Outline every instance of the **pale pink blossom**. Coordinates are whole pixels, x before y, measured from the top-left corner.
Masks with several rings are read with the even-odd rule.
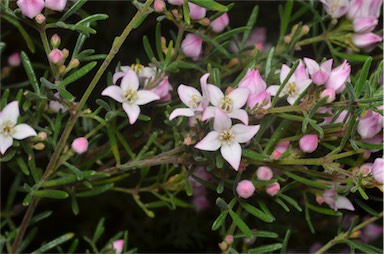
[[[360,33],[365,33],[373,31],[374,29],[378,23],[378,19],[374,17],[358,17],[360,18],[355,18],[353,21],[353,28],[355,32]]]
[[[336,97],[336,93],[334,89],[330,88],[325,89],[322,93],[321,91],[320,98],[323,98],[328,97],[326,102],[329,103],[333,102],[334,101]]]
[[[361,48],[368,52],[372,50],[373,50],[377,43],[382,41],[382,37],[373,33],[365,33],[361,34],[353,34],[352,39],[353,44],[357,47],[360,48]]]
[[[39,13],[41,14],[36,15],[34,19],[35,19],[36,23],[41,24],[45,23],[46,19],[46,18],[43,14]]]
[[[0,153],[5,154],[9,147],[11,147],[13,143],[13,139],[20,140],[24,139],[31,136],[36,136],[37,134],[33,128],[26,124],[17,124],[17,120],[20,114],[18,105],[18,101],[13,101],[5,106],[0,113]]]
[[[347,17],[351,20],[362,17],[370,17],[379,18],[380,14],[381,7],[383,2],[382,0],[353,0],[350,2],[349,9],[347,15]]]
[[[382,184],[384,183],[384,159],[382,158],[376,158],[373,164],[373,166],[371,170],[372,175],[374,179],[375,179],[377,183]]]
[[[330,59],[324,62],[320,65],[315,61],[312,59],[308,58],[304,58],[304,61],[307,67],[308,71],[311,76],[312,80],[313,83],[319,86],[325,84],[328,79],[331,72],[332,67],[333,59]]]
[[[363,139],[371,138],[373,137],[380,132],[383,128],[383,116],[379,113],[375,112],[371,110],[367,110],[362,117],[361,117],[357,126],[357,131]]]
[[[214,32],[219,33],[221,32],[228,26],[229,22],[229,17],[227,13],[225,13],[223,14],[214,20],[210,23],[210,26]]]
[[[154,3],[154,10],[157,12],[162,12],[166,7],[165,2],[162,0],[155,0]]]
[[[181,45],[181,49],[184,55],[193,59],[194,60],[198,60],[201,54],[202,50],[202,45],[203,41],[201,38],[194,34],[188,33],[185,38],[182,42]]]
[[[65,112],[67,111],[67,108],[57,100],[50,100],[48,106],[48,112],[51,113],[56,113],[60,111]],[[61,97],[59,93],[58,92],[53,95],[58,99],[61,99]]]
[[[236,191],[239,196],[245,199],[247,199],[251,197],[254,193],[255,191],[255,187],[251,181],[247,180],[242,180],[237,184]]]
[[[267,186],[266,187],[266,193],[270,195],[270,196],[274,196],[277,195],[280,190],[280,184],[277,182],[275,182]]]
[[[317,149],[318,145],[318,136],[315,134],[306,134],[299,140],[299,144],[300,148],[303,152],[310,153],[311,153]]]
[[[232,125],[231,119],[224,113],[220,110],[216,108],[213,128],[214,130],[210,132],[198,143],[195,146],[197,149],[209,151],[215,151],[220,148],[221,153],[224,159],[237,171],[240,165],[242,149],[239,143],[245,143],[252,139],[259,129],[260,127],[259,125],[251,126],[240,124]]]
[[[124,240],[122,239],[118,240],[117,240],[112,243],[112,246],[115,252],[115,254],[121,254],[123,253],[124,245]]]
[[[254,94],[249,96],[247,102],[247,106],[251,109],[269,109],[271,106],[271,95],[265,90],[257,94]]]
[[[272,153],[272,158],[276,160],[280,159],[283,153],[284,153],[288,150],[290,143],[290,141],[282,141],[278,142],[273,152]]]
[[[196,20],[203,19],[206,15],[206,9],[195,4],[188,2],[189,11],[189,15],[192,20]]]
[[[160,97],[160,98],[159,102],[169,101],[171,98],[170,90],[171,92],[173,89],[173,88],[169,81],[168,76],[165,76],[162,80],[152,91]]]
[[[12,54],[8,57],[8,64],[13,67],[17,67],[20,66],[21,62],[20,54],[17,52],[16,52]]]
[[[44,7],[44,0],[18,0],[17,3],[17,4],[21,11],[23,15],[27,16],[28,18],[32,19],[42,11]]]
[[[67,1],[68,0],[45,0],[45,7],[52,10],[59,11],[63,11],[66,5]]]
[[[265,82],[262,78],[258,70],[248,69],[246,74],[239,83],[238,87],[243,88],[248,88],[250,92],[250,95],[257,95],[262,92],[266,90],[267,87]]]
[[[51,38],[50,42],[52,47],[55,48],[57,48],[61,43],[61,38],[58,34],[54,34]]]
[[[344,15],[348,12],[349,4],[349,0],[320,0],[321,3],[323,3],[325,9],[328,14],[332,16],[330,17],[337,19]]]
[[[80,154],[81,154],[87,151],[88,149],[88,140],[84,137],[80,137],[75,139],[74,139],[71,145],[72,148],[75,153]]]
[[[340,65],[332,70],[326,83],[325,82],[325,87],[328,88],[332,88],[336,93],[337,94],[341,93],[345,88],[345,83],[350,80],[350,76],[351,68],[349,64],[345,59],[344,62]]]
[[[57,49],[53,49],[49,54],[49,59],[51,62],[56,64],[61,62],[62,60],[63,62],[63,54],[61,50]]]
[[[103,90],[102,95],[111,97],[113,99],[121,103],[124,110],[128,116],[130,124],[134,124],[138,118],[140,114],[140,106],[151,102],[160,99],[158,95],[151,91],[145,90],[138,90],[139,86],[139,80],[136,74],[133,70],[128,70],[124,77],[122,79],[120,86],[112,85]]]
[[[258,168],[256,172],[256,175],[259,180],[268,181],[266,180],[271,180],[273,176],[273,172],[272,171],[269,167],[265,166],[262,166]]]
[[[324,202],[328,204],[330,207],[336,211],[339,209],[344,209],[354,211],[355,209],[353,205],[348,198],[338,195],[335,189],[330,189],[328,190],[324,190],[323,194]]]
[[[151,81],[153,81],[157,73],[157,68],[155,67],[148,66],[144,66],[140,64],[133,64],[130,66],[121,66],[118,68],[116,68],[116,72],[113,75],[112,81],[114,85],[117,85],[118,80],[125,76],[126,74],[129,70],[133,70],[136,74],[139,80],[139,82],[140,86],[144,86],[150,82]]]
[[[370,174],[372,170],[373,166],[373,163],[364,163],[364,164],[360,166],[359,171],[359,173],[363,174],[364,177]]]
[[[232,244],[234,240],[234,239],[233,235],[227,235],[225,236],[225,240],[228,244]]]

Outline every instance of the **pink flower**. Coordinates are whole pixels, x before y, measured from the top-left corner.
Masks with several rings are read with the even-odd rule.
[[[277,160],[281,158],[282,154],[286,152],[288,150],[290,143],[290,141],[280,141],[282,142],[278,142],[273,152],[272,153],[272,158],[275,160]]]
[[[169,82],[168,76],[167,76],[163,78],[163,79],[152,91],[160,97],[160,100],[158,101],[162,102],[167,101],[171,99],[170,91],[174,90],[173,89],[172,85]]]
[[[74,139],[71,146],[75,153],[81,154],[87,151],[88,149],[88,140],[84,137],[80,137],[75,139]]]
[[[383,116],[379,113],[375,112],[371,110],[367,110],[364,114],[360,119],[357,127],[357,131],[363,139],[371,138],[373,137],[381,131],[383,127]]]
[[[373,163],[366,163],[362,165],[361,165],[359,169],[359,173],[363,174],[364,177],[370,174],[372,170],[373,166]]]
[[[372,170],[371,170],[373,178],[375,179],[377,183],[382,184],[384,183],[384,159],[382,158],[376,158],[373,164]]]
[[[374,17],[362,17],[358,18],[355,18],[353,21],[353,28],[355,32],[360,33],[365,33],[373,31],[374,29],[378,23],[378,19]]]
[[[205,110],[203,114],[202,120],[204,121],[211,118],[215,116],[215,109],[221,109],[228,117],[240,120],[245,124],[248,124],[248,115],[245,110],[240,108],[244,106],[248,99],[249,91],[247,88],[240,88],[234,89],[226,95],[217,87],[213,85],[208,85],[209,100],[213,106],[208,106]]]
[[[13,67],[17,67],[20,66],[21,62],[20,54],[17,52],[14,53],[8,57],[8,64]]]
[[[266,185],[266,190],[267,194],[271,195],[269,196],[273,196],[277,195],[277,194],[280,190],[280,184],[277,182],[275,182],[271,184],[267,186]]]
[[[315,61],[309,58],[304,58],[304,61],[307,67],[308,71],[311,76],[313,83],[317,85],[321,85],[325,84],[328,79],[331,72],[332,67],[333,59],[330,59],[324,62],[319,66],[319,64]]]
[[[209,76],[209,73],[202,75],[200,81],[202,90],[202,94],[195,88],[190,86],[180,85],[178,88],[178,93],[181,100],[188,108],[183,108],[175,109],[170,115],[169,119],[172,120],[176,117],[181,116],[185,116],[190,117],[200,115],[207,106],[209,101],[208,95],[207,80]]]
[[[61,43],[61,37],[57,34],[53,34],[55,35],[52,35],[50,42],[52,47],[55,48],[57,48]]]
[[[265,82],[262,78],[258,70],[248,69],[246,74],[243,78],[239,83],[238,87],[243,88],[248,88],[250,92],[251,95],[256,95],[266,90],[267,87]]]
[[[325,89],[320,95],[320,98],[323,98],[328,96],[327,101],[327,103],[330,103],[334,101],[336,97],[336,94],[335,90],[331,88],[329,88]]]
[[[234,240],[234,239],[233,235],[227,235],[225,236],[225,240],[228,244],[232,244]]]
[[[251,181],[247,180],[242,180],[237,184],[236,191],[239,196],[245,199],[249,198],[250,197],[254,194],[255,191],[255,187]]]
[[[247,106],[251,109],[255,108],[258,109],[262,108],[263,109],[267,109],[271,107],[271,98],[270,94],[266,91],[265,90],[257,94],[250,95],[247,101]]]
[[[203,19],[206,15],[206,9],[195,4],[188,2],[189,12],[190,10],[189,15],[192,20],[196,20]]]
[[[114,86],[115,85],[117,85],[118,80],[125,76],[129,70],[133,70],[136,74],[139,80],[139,85],[144,86],[148,83],[154,79],[157,73],[157,69],[155,67],[145,66],[144,66],[140,64],[133,64],[130,66],[121,66],[118,68],[116,68],[116,72],[113,74],[113,78],[112,78]]]
[[[271,180],[273,176],[273,172],[272,171],[269,167],[265,166],[262,166],[258,168],[256,172],[257,177],[259,180],[268,181],[266,180]]]
[[[229,22],[229,17],[227,13],[224,13],[224,14],[214,20],[210,23],[211,28],[212,26],[212,31],[217,32],[215,33],[219,33],[221,32],[228,26]]]
[[[362,34],[354,34],[352,37],[352,41],[353,43],[356,47],[364,49],[364,50],[369,52],[370,51],[377,45],[375,44],[382,41],[382,37],[377,35],[373,33],[364,33]]]
[[[351,20],[362,17],[370,17],[379,18],[380,14],[381,6],[383,2],[382,0],[353,0],[350,2],[350,6],[347,15],[347,17]]]
[[[151,91],[145,90],[138,90],[139,86],[139,80],[136,74],[133,70],[128,70],[124,77],[122,79],[120,87],[115,85],[110,86],[103,90],[102,95],[111,97],[113,99],[121,103],[124,110],[128,116],[130,124],[134,124],[138,118],[140,113],[140,105],[144,105],[150,102],[161,99],[158,95]]]
[[[48,106],[48,112],[51,113],[56,113],[60,111],[65,112],[67,111],[67,108],[57,100],[50,100]],[[58,92],[53,95],[58,99],[61,99],[61,97],[59,93]]]
[[[112,243],[112,246],[115,252],[115,254],[122,254],[124,247],[124,240],[122,239],[118,240],[117,240]]]
[[[199,57],[202,51],[202,44],[203,42],[201,38],[194,34],[193,34],[189,33],[191,34],[187,34],[185,38],[182,42],[181,44],[181,48],[182,50],[184,55],[193,59],[194,60],[198,60]]]
[[[220,150],[223,157],[236,171],[239,169],[241,158],[242,149],[239,143],[243,143],[247,142],[252,139],[259,129],[260,127],[259,125],[253,126],[248,126],[241,124],[237,124],[232,127],[231,119],[219,109],[216,109],[215,112],[214,124],[213,126],[214,130],[209,133],[198,143],[195,146],[197,149],[209,151],[215,151],[221,148]]]
[[[349,2],[349,0],[320,0],[321,3],[323,3],[325,9],[328,14],[332,16],[331,17],[336,19],[339,18],[344,15],[348,12]]]
[[[317,149],[318,145],[318,136],[315,134],[306,134],[308,135],[304,135],[299,141],[299,145],[301,150],[307,153],[311,153]]]
[[[32,19],[42,11],[44,7],[44,0],[18,0],[17,3],[17,4],[21,11],[23,15],[27,16],[28,18]]]
[[[326,83],[325,82],[325,87],[328,88],[332,88],[338,94],[342,92],[345,88],[345,83],[350,80],[350,76],[351,68],[349,64],[345,59],[344,62],[340,65],[332,70]]]
[[[67,1],[68,0],[45,0],[45,7],[52,10],[59,11],[63,11],[66,5]]]
[[[162,12],[166,7],[165,2],[162,0],[155,0],[154,3],[154,10],[157,12]]]
[[[61,50],[57,49],[53,49],[50,53],[49,55],[49,59],[51,62],[56,64],[61,62],[63,59],[63,54]]]
[[[210,202],[206,195],[200,195],[199,196],[193,197],[192,202],[195,207],[196,211],[198,211],[198,212],[206,209],[210,206]]]
[[[323,194],[324,202],[328,204],[330,207],[336,211],[339,209],[344,209],[353,211],[355,210],[353,205],[348,198],[338,195],[334,189],[330,189],[328,190],[324,190]]]
[[[20,140],[24,139],[28,137],[37,135],[36,131],[26,124],[17,124],[17,120],[20,114],[18,105],[18,101],[13,101],[5,106],[0,113],[0,153],[5,154],[9,147],[11,147],[13,143],[13,139]]]
[[[184,1],[185,0],[167,0],[169,4],[180,6],[183,5]]]

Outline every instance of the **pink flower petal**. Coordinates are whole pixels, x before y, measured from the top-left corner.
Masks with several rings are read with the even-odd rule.
[[[202,121],[205,121],[209,119],[214,117],[215,115],[215,110],[216,108],[212,106],[208,106],[204,111],[202,115]]]
[[[189,86],[188,86],[181,84],[178,88],[178,93],[181,100],[184,104],[191,108],[194,108],[194,106],[192,102],[193,98],[199,98],[197,99],[201,102],[202,97],[200,93],[196,88]]]
[[[278,91],[280,86],[276,85],[271,85],[273,86],[269,86],[266,91],[272,96],[275,96],[277,94],[277,90]],[[279,96],[280,98],[281,96],[281,92]]]
[[[19,140],[24,139],[31,136],[36,136],[37,134],[35,130],[33,128],[26,124],[19,124],[14,127],[14,131],[15,131],[12,136],[15,139]]]
[[[248,119],[248,114],[245,110],[241,109],[236,109],[232,110],[232,112],[227,114],[230,118],[232,118],[237,119],[241,121],[245,124],[248,125],[249,117]]]
[[[317,62],[312,59],[309,58],[305,58],[304,56],[304,61],[307,67],[309,74],[313,75],[313,73],[314,73],[320,69],[320,68]]]
[[[153,101],[161,99],[160,98],[160,96],[151,91],[145,90],[141,90],[137,91],[137,98],[134,103],[138,105],[143,105]]]
[[[291,70],[287,65],[283,64],[280,72],[280,83],[282,84],[288,75]]]
[[[19,112],[18,101],[13,101],[5,106],[1,112],[0,119],[0,121],[10,121],[15,124],[20,113]]]
[[[236,142],[232,142],[232,143],[228,145],[226,144],[222,144],[221,149],[222,150],[220,150],[223,157],[236,171],[238,171],[241,159],[241,152],[242,152],[240,144]]]
[[[116,85],[117,81],[125,75],[125,72],[121,71],[119,72],[117,72],[113,74],[113,81],[111,82],[114,82],[112,83]]]
[[[138,105],[134,104],[123,103],[123,105],[122,105],[124,110],[128,116],[130,124],[134,124],[138,118],[138,117],[140,113],[140,107]]]
[[[215,151],[219,149],[221,145],[221,143],[219,139],[219,132],[213,131],[211,131],[199,142],[195,145],[195,148],[202,150],[209,151]]]
[[[338,209],[344,209],[354,211],[355,209],[353,205],[349,199],[343,196],[337,196],[335,199],[335,208]]]
[[[215,131],[220,131],[218,132],[225,130],[229,130],[232,124],[231,119],[223,112],[219,109],[216,108],[215,113],[214,125],[213,127]]]
[[[216,107],[219,107],[220,103],[221,100],[224,96],[223,92],[217,87],[213,85],[208,85],[209,98],[211,103]]]
[[[260,127],[259,125],[250,126],[241,124],[235,124],[231,129],[233,133],[235,136],[235,140],[240,143],[244,143],[247,142],[253,138],[256,134]]]
[[[189,108],[177,108],[179,109],[175,109],[170,115],[169,120],[173,120],[175,118],[179,116],[185,116],[190,117],[194,116],[194,111]]]
[[[332,69],[333,59],[330,59],[326,61],[321,64],[320,68],[322,69],[329,74],[330,73]]]
[[[131,69],[129,69],[125,74],[121,82],[121,87],[123,91],[124,92],[130,89],[137,91],[139,87],[139,81],[136,73]]]
[[[123,95],[123,91],[122,90],[119,86],[113,85],[112,85],[103,90],[103,92],[101,94],[104,96],[108,96],[117,101],[121,103],[124,101]]]
[[[245,88],[239,88],[235,89],[227,95],[233,100],[233,107],[234,109],[238,109],[244,106],[246,103],[248,99],[249,93],[249,89]]]
[[[0,152],[1,154],[5,154],[5,153],[8,149],[8,148],[12,146],[13,142],[13,141],[12,137],[11,137],[7,135],[7,136],[0,134]]]

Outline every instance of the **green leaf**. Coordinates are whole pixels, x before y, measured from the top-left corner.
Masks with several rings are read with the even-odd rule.
[[[376,253],[383,253],[383,250],[382,250],[371,245],[360,242],[348,240],[345,240],[345,244],[346,243],[352,248],[358,249],[365,253],[369,254]]]
[[[272,47],[269,52],[268,55],[266,63],[265,76],[266,77],[268,77],[269,74],[271,69],[272,63],[272,61],[274,53],[275,48],[273,47]]]
[[[63,22],[60,21],[56,23],[56,25],[57,27],[74,31],[76,31],[85,35],[85,36],[89,36],[89,34],[96,34],[96,30],[86,25],[77,25],[67,24]]]
[[[279,140],[284,133],[286,132],[288,127],[291,123],[291,121],[287,120],[283,120],[275,130],[271,137],[270,137],[268,142],[265,148],[264,149],[264,153],[266,154],[270,154],[275,145]]]
[[[358,205],[367,212],[373,216],[379,216],[379,213],[373,209],[363,202],[358,199],[355,199],[354,202],[355,203]]]
[[[341,216],[342,214],[341,212],[335,211],[331,209],[327,208],[320,207],[311,205],[312,204],[307,204],[308,208],[316,212],[327,215],[334,216]]]
[[[183,6],[183,10],[184,22],[188,25],[190,25],[191,21],[189,14],[190,10],[189,9],[188,2],[186,1],[184,1]]]
[[[91,15],[87,17],[76,23],[76,25],[86,25],[84,24],[94,22],[96,21],[108,19],[110,17],[106,14],[93,14],[95,15]]]
[[[368,57],[363,66],[358,79],[355,85],[355,93],[357,98],[359,98],[361,94],[362,89],[365,84],[368,77],[369,71],[372,61],[372,57]]]
[[[280,249],[284,246],[280,243],[277,243],[273,244],[265,245],[263,246],[251,249],[249,249],[247,253],[253,253],[257,254],[266,253],[272,253],[272,252]]]
[[[77,0],[65,14],[61,17],[60,21],[64,21],[68,18],[74,13],[82,7],[87,1],[88,0]]]
[[[267,231],[262,231],[259,230],[252,232],[252,237],[270,238],[278,238],[279,236],[278,234],[273,232]],[[234,238],[244,238],[246,237],[243,233],[239,233],[234,235]]]
[[[28,49],[33,53],[35,53],[35,47],[33,42],[29,35],[25,30],[18,20],[14,18],[7,15],[2,15],[2,19],[3,18],[16,27],[20,33],[27,44]]]
[[[230,209],[228,205],[222,198],[218,197],[216,200],[216,202],[215,202],[218,207],[222,210],[228,210]]]
[[[138,28],[144,21],[148,16],[148,15],[151,13],[147,12],[143,14],[134,25],[134,29]]]
[[[17,160],[16,160],[21,170],[24,174],[28,176],[30,173],[28,169],[28,167],[24,160],[20,157],[18,157]]]
[[[85,75],[93,69],[97,64],[97,62],[91,62],[89,63],[73,73],[60,82],[58,86],[64,87],[70,84],[79,79]]]
[[[94,233],[93,238],[92,238],[94,243],[96,243],[99,239],[105,230],[104,224],[105,220],[104,218],[101,218],[100,221],[99,221]]]
[[[244,209],[251,214],[256,217],[268,223],[273,222],[274,220],[274,218],[265,213],[259,209],[242,200],[239,200],[239,202]]]
[[[197,5],[205,8],[209,10],[223,12],[227,12],[228,10],[228,8],[227,7],[212,0],[203,0],[205,1],[197,0],[188,0],[188,1]]]
[[[57,87],[58,93],[59,91],[60,96],[69,101],[73,102],[75,99],[75,97],[63,87]]]
[[[290,197],[284,194],[280,194],[279,197],[280,197],[290,204],[294,207],[300,212],[302,212],[302,209],[297,202],[298,201],[296,201]]]
[[[226,49],[222,46],[215,40],[211,38],[210,38],[204,34],[200,32],[197,32],[197,34],[202,40],[211,44],[215,47],[215,49],[221,52],[224,56],[229,57],[230,57],[230,55]]]
[[[71,205],[72,211],[74,215],[78,215],[79,213],[79,209],[77,200],[75,196],[73,195],[71,195]]]
[[[279,198],[275,198],[274,201],[280,205],[286,212],[290,212],[290,210],[288,206]]]
[[[245,44],[248,39],[251,32],[254,27],[255,24],[258,16],[259,7],[257,4],[253,9],[248,20],[247,25],[248,30],[244,32],[241,43],[241,48],[243,48]]]
[[[107,132],[109,140],[109,143],[116,162],[116,165],[120,165],[121,163],[120,155],[118,146],[117,142],[116,137],[114,134],[113,129],[112,131],[113,126],[109,126],[111,127],[107,128]]]
[[[247,158],[251,159],[255,161],[263,161],[267,162],[270,161],[269,157],[266,155],[261,154],[251,150],[247,149],[242,149],[242,156],[243,156]]]
[[[292,229],[288,229],[286,233],[284,238],[282,247],[280,253],[282,254],[286,253],[286,251],[288,244],[289,239],[292,231],[290,230]]]
[[[371,57],[367,55],[351,54],[343,53],[335,50],[331,52],[338,57],[342,58],[340,59],[344,59],[349,60],[349,62],[353,63],[360,62],[364,62],[366,61]]]
[[[356,145],[357,145],[362,148],[372,150],[378,149],[382,149],[383,148],[383,144],[382,143],[380,144],[372,144],[366,143],[359,141],[354,141]]]
[[[67,162],[64,162],[63,165],[67,167],[69,169],[74,173],[75,173],[76,177],[77,180],[79,181],[83,180],[84,176],[83,172],[79,169],[73,165]],[[90,171],[92,175],[94,172],[94,171]]]
[[[158,56],[161,61],[164,61],[164,56],[162,51],[161,38],[161,24],[159,21],[156,26],[155,36],[156,42],[156,49]]]
[[[21,60],[24,68],[26,72],[28,78],[34,90],[37,94],[40,94],[40,90],[38,82],[34,71],[31,63],[27,55],[24,51],[21,51]]]
[[[38,249],[32,252],[32,254],[42,253],[47,251],[71,239],[74,235],[74,233],[67,233],[45,244]]]
[[[0,55],[1,55],[3,51],[6,46],[7,45],[3,42],[0,42]]]
[[[328,189],[332,188],[328,185],[318,182],[307,179],[289,172],[285,171],[284,174],[285,174],[289,177],[295,180],[304,184],[312,186],[317,188],[324,189]]]
[[[89,197],[102,194],[110,189],[114,186],[114,183],[110,183],[105,185],[97,187],[96,187],[91,190],[83,192],[77,193],[76,192],[76,197]]]
[[[30,221],[30,222],[29,226],[47,218],[54,212],[51,211],[45,211],[43,212],[38,214],[34,216],[33,217]]]
[[[222,211],[215,221],[213,223],[211,228],[213,232],[214,231],[220,228],[225,221],[226,218],[229,212],[226,210],[227,211]]]
[[[236,213],[231,210],[229,210],[229,213],[233,221],[238,227],[247,237],[252,238],[252,232],[247,225]]]
[[[232,29],[215,37],[215,40],[218,42],[224,41],[228,39],[229,38],[234,37],[235,35],[246,31],[249,30],[249,27],[245,26],[241,27],[240,27]]]
[[[293,1],[292,0],[288,0],[285,5],[284,12],[283,16],[281,17],[280,34],[280,38],[281,40],[286,33],[290,20],[293,5]]]
[[[67,192],[58,190],[40,190],[32,192],[33,197],[34,196],[47,198],[60,199],[65,199],[69,196]]]

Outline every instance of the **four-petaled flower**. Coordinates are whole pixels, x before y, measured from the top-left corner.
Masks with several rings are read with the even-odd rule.
[[[17,119],[19,115],[18,101],[13,101],[4,107],[4,108],[0,113],[0,153],[4,155],[8,148],[12,146],[13,140],[14,139],[20,140],[24,139],[28,137],[37,135],[36,131],[27,124],[17,124]]]
[[[221,148],[220,151],[224,159],[237,171],[240,165],[242,149],[239,143],[243,143],[247,142],[252,139],[259,129],[260,127],[259,125],[249,126],[241,124],[237,124],[233,126],[230,118],[224,113],[220,109],[216,109],[213,128],[214,130],[208,133],[200,142],[195,145],[195,147],[201,150],[211,151],[215,151]]]
[[[135,72],[131,69],[126,72],[126,73],[122,79],[120,87],[116,85],[108,86],[102,93],[102,95],[108,96],[121,103],[125,112],[128,116],[130,124],[134,124],[136,121],[140,113],[140,109],[139,105],[143,105],[161,98],[158,95],[151,91],[145,90],[138,90],[139,86],[139,80]]]

